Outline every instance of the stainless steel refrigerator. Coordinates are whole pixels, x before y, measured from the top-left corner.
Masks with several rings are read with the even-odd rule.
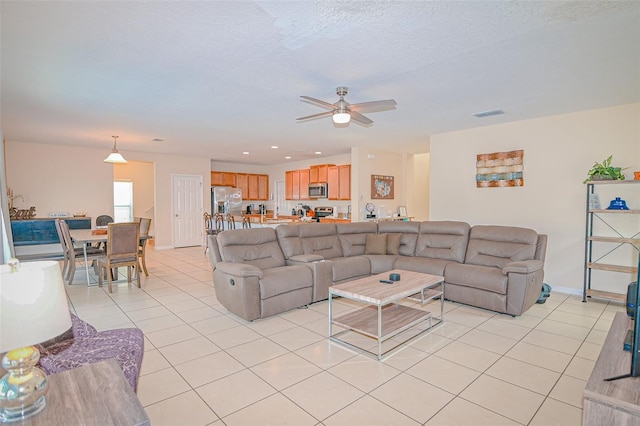
[[[211,199],[212,205],[211,214],[220,213],[224,214],[229,213],[233,215],[241,215],[242,211],[242,193],[241,189],[230,187],[217,186],[215,187],[211,187]]]

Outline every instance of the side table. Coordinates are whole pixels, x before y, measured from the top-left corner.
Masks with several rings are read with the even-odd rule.
[[[126,426],[131,425],[150,426],[150,420],[115,359],[110,359],[60,373],[47,376],[49,385],[46,395],[46,407],[38,414],[21,422],[13,423],[17,425],[31,425],[35,426],[46,425],[93,425],[97,426],[116,425]]]

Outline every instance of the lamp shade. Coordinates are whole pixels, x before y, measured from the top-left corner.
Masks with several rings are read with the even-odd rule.
[[[11,272],[10,265],[0,265],[0,353],[44,342],[63,333],[71,327],[71,321],[67,299],[59,264],[53,261],[20,263],[16,272]]]
[[[110,153],[108,157],[104,160],[104,162],[111,163],[117,163],[122,164],[127,163],[127,162],[121,154],[120,154],[117,150],[111,153]]]

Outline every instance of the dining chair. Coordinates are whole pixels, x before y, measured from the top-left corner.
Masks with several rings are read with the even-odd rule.
[[[69,285],[72,285],[76,270],[76,263],[80,261],[84,262],[84,248],[75,247],[70,233],[68,223],[60,219],[56,219],[56,225],[63,249],[64,256],[63,275],[66,272],[64,276],[67,280]],[[96,247],[89,246],[86,247],[87,253],[87,260],[95,260],[105,254],[104,250]],[[89,267],[88,263],[83,266],[87,268]]]
[[[132,269],[134,270],[138,287],[140,288],[139,257],[140,229],[140,224],[136,222],[122,222],[118,223],[110,223],[108,226],[106,255],[97,259],[98,272],[98,283],[100,287],[102,286],[103,270],[110,271],[114,268],[123,267],[127,267],[127,277],[128,283],[131,283],[132,273]],[[112,283],[113,279],[111,274],[107,272],[108,286],[109,293],[112,293]]]
[[[151,220],[150,218],[140,218],[138,222],[140,227],[139,254],[139,260],[141,264],[138,265],[138,272],[141,266],[145,274],[145,276],[149,276],[146,265],[146,246],[149,235]]]
[[[114,220],[111,216],[107,215],[99,215],[96,219],[96,227],[102,226],[106,226],[110,223],[114,222]],[[95,247],[104,249],[104,243],[100,242],[96,243]]]

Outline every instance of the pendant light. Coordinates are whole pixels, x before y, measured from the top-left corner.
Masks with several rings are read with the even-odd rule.
[[[114,163],[123,164],[128,162],[124,159],[124,158],[118,151],[116,146],[117,138],[120,136],[112,136],[114,139],[114,145],[112,151],[109,155],[104,161],[105,162],[110,163]]]

